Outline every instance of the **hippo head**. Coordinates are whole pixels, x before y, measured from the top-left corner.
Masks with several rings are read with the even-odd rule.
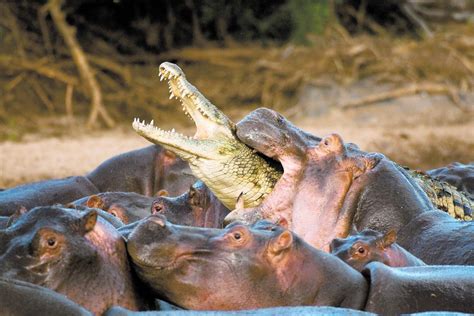
[[[131,309],[136,309],[139,303],[135,298],[135,294],[132,290],[130,271],[126,254],[125,244],[120,234],[106,221],[98,218],[95,209],[83,212],[58,206],[37,207],[12,220],[7,228],[0,231],[0,277],[17,279],[47,287],[60,293],[95,313],[100,314],[112,305],[121,304],[128,305]],[[103,283],[110,285],[104,289]]]
[[[0,276],[24,280],[32,283],[45,285],[49,287],[61,286],[60,281],[64,279],[70,271],[65,271],[64,267],[75,262],[85,262],[96,256],[96,250],[86,239],[85,235],[94,229],[97,219],[97,214],[94,210],[81,215],[77,212],[66,212],[59,208],[47,208],[37,207],[10,223],[9,227],[0,232],[1,243],[0,247],[2,255],[0,259],[2,263],[0,270]]]
[[[223,219],[228,212],[228,210],[214,195],[202,181],[198,181],[192,185],[188,191],[177,197],[171,197],[163,196],[156,198],[152,205],[152,213],[164,215],[171,223],[189,226],[208,227],[222,227]]]
[[[284,267],[290,264],[289,255],[294,247],[294,236],[290,231],[271,224],[260,224],[250,227],[235,222],[224,229],[198,228],[174,225],[167,221],[166,217],[156,214],[141,221],[128,236],[127,248],[139,277],[149,285],[157,295],[187,309],[215,309],[219,310],[240,309],[279,305],[278,300],[283,300],[285,305],[292,305],[290,294],[286,299],[283,292],[277,289],[282,280]]]
[[[371,229],[366,229],[356,235],[352,235],[344,239],[337,238],[332,241],[330,247],[330,252],[357,270],[360,271],[364,270],[365,265],[373,261],[385,262],[387,248],[391,246],[396,240],[396,231],[391,230],[385,234],[379,232]]]

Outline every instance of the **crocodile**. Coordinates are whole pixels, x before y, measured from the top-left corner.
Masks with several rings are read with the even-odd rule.
[[[158,144],[175,153],[188,162],[194,175],[203,181],[226,207],[233,209],[240,194],[243,194],[244,206],[250,208],[258,206],[272,190],[282,174],[282,170],[280,166],[267,159],[240,140],[236,133],[236,125],[221,111],[201,94],[199,90],[187,81],[184,73],[180,67],[168,62],[163,62],[159,68],[160,81],[167,80],[169,87],[170,99],[175,98],[181,102],[184,113],[189,116],[196,126],[196,133],[192,138],[179,133],[174,130],[166,131],[154,125],[153,119],[149,124],[135,117],[132,126],[136,132],[153,143]],[[427,195],[434,206],[446,212],[457,219],[472,220],[472,209],[474,209],[474,202],[454,187],[420,172],[412,170],[407,170]]]
[[[191,84],[187,81],[183,71],[175,64],[165,62],[160,65],[159,71],[161,80],[166,79],[169,85],[170,99],[175,98],[181,101],[184,112],[196,123],[196,132],[193,138],[179,133],[174,130],[166,131],[154,126],[153,120],[148,124],[138,119],[134,120],[133,127],[137,133],[154,143],[158,144],[175,153],[188,162],[194,175],[203,181],[226,207],[233,209],[238,196],[243,192],[245,207],[256,207],[271,192],[282,173],[270,163],[238,139],[236,135],[236,126],[230,119],[209,101]]]

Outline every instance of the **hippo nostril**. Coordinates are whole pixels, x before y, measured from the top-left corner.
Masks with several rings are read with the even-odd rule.
[[[165,227],[166,223],[166,220],[161,216],[160,216],[153,215],[149,217],[149,221],[158,225],[161,227]]]

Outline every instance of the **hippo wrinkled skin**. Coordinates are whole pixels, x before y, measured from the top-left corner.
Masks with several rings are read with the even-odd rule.
[[[450,251],[450,255],[441,253],[435,257],[426,258],[419,248],[409,248],[415,242],[423,244],[428,235],[421,235],[414,230],[406,230],[402,235],[399,231],[424,213],[435,209],[426,194],[409,174],[405,170],[379,153],[365,153],[352,144],[345,144],[339,135],[333,133],[321,140],[299,129],[275,111],[263,108],[252,112],[237,125],[237,134],[242,141],[267,156],[277,160],[282,164],[284,172],[274,189],[257,208],[235,210],[226,217],[226,221],[241,220],[252,222],[260,218],[265,218],[275,221],[282,217],[286,219],[290,228],[306,241],[317,248],[328,251],[330,243],[334,238],[346,238],[353,230],[360,231],[368,228],[385,233],[394,228],[400,237],[399,244],[413,254],[428,264],[474,264],[474,256],[473,245],[470,241],[474,239],[474,224],[469,222],[462,223],[453,219],[446,219],[447,226],[439,227],[436,242],[444,245],[449,248],[451,238],[457,241]],[[462,257],[451,256],[457,252],[463,253]],[[462,226],[463,234],[457,232]]]
[[[76,210],[59,207],[37,207],[20,216],[5,229],[0,231],[0,277],[16,279],[44,286],[64,295],[93,313],[99,315],[113,305],[119,305],[134,310],[145,309],[147,305],[138,290],[129,265],[124,241],[118,232],[107,222],[97,217],[95,210],[81,213]]]
[[[236,223],[222,229],[202,228],[176,225],[169,223],[162,215],[152,215],[140,222],[128,236],[127,248],[137,273],[144,282],[149,285],[155,295],[183,308],[202,310],[237,310],[278,306],[323,305],[361,309],[365,302],[367,286],[366,281],[359,273],[334,256],[312,248],[292,232],[266,222],[261,222],[250,227]]]
[[[188,191],[177,197],[169,197],[165,196],[159,197],[153,202],[152,212],[166,216],[167,220],[175,224],[190,226],[217,228],[222,228],[225,216],[230,212],[216,197],[202,181],[198,181],[192,185]]]
[[[23,185],[0,191],[0,216],[9,216],[22,207],[29,209],[39,206],[58,204],[66,204],[81,198],[102,192],[133,192],[147,196],[156,196],[158,192],[164,189],[170,194],[175,195],[185,192],[196,179],[192,175],[187,163],[177,157],[172,153],[159,146],[154,145],[124,153],[113,157],[105,161],[85,176],[77,176],[60,179],[47,180]]]
[[[335,238],[330,245],[330,252],[360,272],[369,263],[375,261],[381,262],[389,266],[396,267],[416,266],[425,265],[423,261],[414,256],[396,243],[396,232],[391,230],[385,234],[370,229],[366,229],[361,232],[343,239]]]

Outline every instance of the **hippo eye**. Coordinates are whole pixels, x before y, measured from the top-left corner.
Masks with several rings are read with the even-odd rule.
[[[157,213],[161,213],[163,211],[163,207],[160,205],[155,205],[153,210],[153,214]]]
[[[112,211],[109,213],[115,217],[118,217],[117,213],[115,211]]]
[[[324,145],[328,146],[329,144],[328,140],[326,138],[324,141]]]
[[[242,236],[239,232],[235,232],[237,233],[234,233],[233,237],[235,238],[233,239],[239,240],[243,237]]]
[[[365,254],[365,249],[363,247],[359,247],[357,250],[358,253],[361,254]]]
[[[53,247],[57,246],[56,245],[56,239],[55,237],[51,237],[47,239],[47,245],[52,248]]]

